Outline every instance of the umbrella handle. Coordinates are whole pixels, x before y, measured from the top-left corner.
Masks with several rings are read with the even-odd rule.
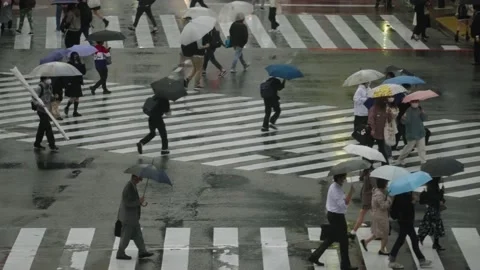
[[[149,180],[148,178],[144,189],[143,196],[141,197],[145,197],[145,194],[148,186]]]

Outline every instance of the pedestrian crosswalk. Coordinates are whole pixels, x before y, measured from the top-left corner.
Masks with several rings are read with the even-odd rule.
[[[297,49],[312,48],[335,49],[403,49],[426,50],[445,50],[443,45],[432,40],[427,43],[411,40],[412,28],[410,19],[400,19],[395,15],[376,15],[296,14],[278,15],[277,20],[280,25],[277,32],[269,32],[270,28],[266,13],[259,13],[247,17],[246,21],[250,34],[248,48],[292,48]],[[145,16],[141,18],[135,32],[126,29],[133,21],[134,17],[108,16],[109,23],[108,30],[124,32],[128,38],[124,41],[115,41],[109,42],[109,46],[115,49],[128,48],[153,48],[157,47],[180,48],[180,34],[183,24],[179,18],[171,14],[157,15],[159,31],[155,35],[151,33],[152,26]],[[55,25],[55,17],[36,17],[35,22],[35,32],[33,36],[28,34],[30,30],[28,24],[25,24],[22,34],[6,33],[2,38],[2,48],[10,48],[19,50],[38,49],[51,49],[60,48],[64,45],[62,33],[57,31]],[[230,23],[218,23],[224,39],[229,35]],[[448,50],[462,49],[455,45],[449,45]],[[87,44],[83,35],[82,42]],[[437,31],[433,28],[428,31]]]
[[[177,270],[199,269],[198,265],[211,265],[208,269],[228,270],[248,269],[247,264],[255,261],[256,269],[273,270],[312,269],[312,265],[306,259],[313,248],[318,245],[322,228],[314,227],[303,228],[273,227],[249,228],[227,227],[217,227],[204,229],[194,228],[179,228],[167,227],[159,232],[158,228],[147,227],[142,229],[147,248],[154,253],[154,257],[138,260],[137,249],[132,240],[125,252],[133,258],[129,261],[116,260],[116,255],[120,238],[114,237],[111,228],[0,228],[0,269],[7,270],[52,269],[74,269],[78,270],[91,269],[126,270],[142,269]],[[453,228],[446,233],[456,239],[447,247],[449,250],[447,256],[432,249],[432,240],[428,236],[420,248],[425,257],[433,261],[432,269],[438,270],[449,269],[443,265],[451,265],[450,258],[455,258],[454,265],[461,269],[479,270],[480,261],[476,253],[480,247],[480,237],[477,228]],[[371,241],[368,252],[361,248],[359,263],[363,262],[366,270],[388,270],[388,258],[376,254],[381,241]],[[330,247],[319,260],[325,263],[325,267],[315,266],[315,269],[340,270],[339,255],[335,247]],[[412,259],[405,259],[405,269],[420,269],[408,238],[408,252]],[[358,241],[370,236],[370,228],[360,228],[357,232]],[[390,238],[391,246],[397,234],[393,232]],[[413,260],[416,265],[409,265]]]
[[[196,162],[213,167],[227,167],[244,171],[260,171],[275,175],[293,174],[306,179],[318,179],[326,177],[331,166],[353,157],[341,150],[345,146],[355,142],[351,137],[353,118],[352,109],[321,105],[313,105],[297,102],[282,102],[282,113],[278,123],[278,130],[271,129],[267,132],[260,131],[264,114],[263,101],[258,98],[225,95],[218,93],[190,93],[188,97],[171,104],[172,116],[165,118],[169,139],[170,159],[186,162]],[[111,153],[137,155],[136,143],[148,132],[147,116],[142,112],[143,101],[153,93],[147,86],[108,83],[112,94],[108,96],[86,94],[81,100],[79,110],[82,117],[65,117],[60,123],[71,139],[67,142],[58,131],[55,135],[58,147],[76,147],[89,150],[103,150]],[[480,196],[480,155],[480,122],[464,122],[448,119],[437,119],[425,122],[433,134],[427,147],[428,158],[452,156],[465,164],[465,172],[444,180],[446,196],[460,198]],[[12,139],[33,144],[38,123],[37,116],[30,109],[30,96],[11,75],[2,75],[0,79],[0,139]],[[157,137],[144,147],[143,157],[160,157],[161,139]],[[406,160],[408,169],[414,171],[419,169],[419,156],[414,152]],[[37,84],[37,79],[27,78],[30,83]],[[93,82],[86,80],[85,89]],[[400,152],[394,150],[393,154],[396,158]]]

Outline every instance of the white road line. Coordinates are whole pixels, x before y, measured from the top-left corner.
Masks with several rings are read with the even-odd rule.
[[[190,228],[167,228],[165,235],[164,248],[161,269],[168,270],[188,270],[189,254],[190,232]]]
[[[351,48],[358,49],[367,49],[367,46],[363,43],[342,18],[341,16],[337,15],[325,15],[327,19],[328,19],[338,32],[350,46]]]
[[[69,269],[84,270],[89,251],[90,246],[94,236],[95,228],[72,228],[69,233],[59,265],[56,269]]]
[[[476,228],[452,228],[452,231],[459,246],[468,265],[470,270],[480,270],[480,258],[478,252],[480,249],[480,236]]]
[[[321,27],[312,15],[305,14],[302,14],[298,15],[300,19],[311,34],[320,45],[323,48],[327,48],[336,49],[337,47]]]
[[[116,259],[116,256],[118,249],[120,241],[120,237],[115,237],[111,255],[110,257],[110,261],[108,270],[135,270],[137,260],[138,256],[138,250],[135,245],[133,241],[130,241],[126,249],[125,248],[125,253],[129,256],[133,257],[132,258],[131,260],[120,260]]]
[[[420,41],[416,41],[411,39],[412,31],[404,25],[401,21],[397,19],[395,15],[381,15],[381,16],[384,20],[388,22],[388,23],[405,41],[407,43],[414,49],[422,49],[427,50],[429,49],[424,43]]]
[[[28,34],[31,30],[27,19],[25,15],[25,18],[22,31],[22,33],[21,34],[17,33],[16,32],[14,44],[14,49],[29,49],[31,48],[31,44],[32,36]],[[16,26],[18,26],[21,19],[17,18],[17,21]]]
[[[365,251],[361,244],[360,240],[368,238],[371,236],[371,228],[359,228],[357,232],[357,238],[365,265],[365,269],[386,270],[392,269],[388,267],[388,256],[378,256],[378,252],[380,249],[380,241],[374,240],[369,243],[368,247],[369,251]]]
[[[16,138],[18,137],[27,136],[27,134],[22,133],[12,132],[8,133],[9,132],[5,133],[0,133],[0,139]]]
[[[54,17],[47,17],[46,31],[45,44],[45,48],[49,49],[62,48],[62,36],[60,31],[56,31],[56,18]]]
[[[138,24],[135,30],[135,32],[137,43],[139,48],[154,48],[154,43],[152,38],[150,29],[149,25],[147,21],[147,17],[143,15],[140,19]],[[132,16],[132,21],[134,21],[136,16]]]
[[[398,47],[387,37],[386,33],[385,33],[378,28],[366,15],[353,15],[353,17],[368,33],[383,49],[398,49]]]
[[[454,51],[461,50],[461,48],[455,45],[441,45],[442,48],[447,51]]]
[[[18,79],[15,81],[9,81],[0,83],[0,87],[3,88],[9,86],[23,85],[22,84]],[[30,84],[34,84],[39,83],[39,79],[27,79],[26,81]],[[25,91],[27,91],[26,89]]]
[[[245,156],[232,158],[215,161],[203,163],[201,164],[212,166],[221,166],[238,163],[244,162],[257,160],[269,158],[270,157],[266,156],[254,154],[254,155]]]
[[[160,15],[160,18],[164,32],[166,36],[168,44],[170,48],[180,48],[180,33],[178,25],[174,15]]]
[[[439,270],[443,270],[446,268],[444,268],[442,263],[437,252],[437,251],[432,248],[433,243],[431,238],[429,237],[431,236],[426,236],[426,237],[423,242],[423,243],[424,244],[419,246],[421,251],[425,257],[426,258],[432,261],[432,265],[428,267],[430,269]],[[417,269],[422,269],[420,266],[418,258],[411,252],[410,252],[416,265]],[[407,237],[407,242],[409,246],[409,251],[413,250],[411,241],[409,237]],[[418,232],[418,228],[416,228],[417,233]]]
[[[29,270],[31,267],[34,259],[43,237],[46,230],[45,228],[22,228],[20,231],[12,248],[3,267],[3,270]]]
[[[262,23],[256,15],[252,15],[245,18],[246,23],[250,29],[253,36],[254,36],[261,48],[276,48],[276,46],[266,31]]]
[[[284,228],[261,228],[262,255],[263,259],[263,270],[290,270],[290,267],[288,253],[288,244],[287,242]]]
[[[285,15],[276,15],[276,18],[277,22],[281,25],[277,28],[282,34],[287,42],[291,48],[306,48],[306,46],[295,30],[292,26],[289,21]]]
[[[446,193],[445,196],[455,197],[460,198],[466,197],[479,195],[480,193],[480,188],[476,188],[472,189],[468,189],[468,190],[454,192]]]
[[[109,25],[107,29],[112,31],[116,31],[121,32],[121,30],[119,20],[117,16],[107,16],[105,17],[108,21],[109,19]],[[123,41],[109,41],[108,44],[109,47],[114,48],[124,48],[124,46]]]
[[[239,258],[238,249],[239,245],[238,240],[238,228],[214,228],[213,239],[213,245],[215,249],[214,258],[219,261],[219,265],[218,270],[238,269],[239,265]]]
[[[324,263],[325,265],[324,267],[315,265],[313,265],[315,270],[340,270],[340,263],[338,254],[336,249],[327,249],[322,255],[319,260],[319,261]],[[308,228],[308,232],[309,240],[312,241],[316,241],[316,242],[320,241],[321,232],[321,228],[318,228],[314,227],[312,228]],[[312,252],[314,251],[313,249]]]

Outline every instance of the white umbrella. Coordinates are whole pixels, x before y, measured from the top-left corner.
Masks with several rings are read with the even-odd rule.
[[[394,84],[383,84],[381,85],[369,90],[367,94],[370,98],[390,97],[395,95],[401,93],[407,92],[407,89],[400,85]]]
[[[376,169],[370,173],[370,177],[385,179],[385,180],[392,181],[402,176],[410,174],[410,172],[404,168],[395,166],[388,165],[384,165]]]
[[[208,8],[200,7],[195,7],[187,9],[183,14],[182,17],[184,19],[188,17],[192,18],[193,19],[197,18],[201,16],[204,16],[216,18],[217,16],[217,14],[212,10]]]
[[[344,151],[350,154],[357,155],[365,158],[369,160],[374,160],[383,162],[387,162],[386,161],[383,155],[377,150],[366,146],[360,145],[356,145],[350,144],[343,148]]]
[[[371,82],[379,79],[384,77],[384,74],[378,71],[370,69],[364,69],[366,70],[361,70],[351,75],[344,81],[343,85],[344,87],[348,86],[352,86],[359,85],[363,83]]]
[[[67,63],[61,62],[52,62],[44,64],[38,66],[34,69],[32,71],[29,76],[38,76],[43,77],[41,76],[50,77],[63,77],[78,76],[82,76],[82,73],[79,72],[77,68]]]
[[[228,4],[227,4],[223,7],[219,13],[219,22],[232,22],[234,21],[237,14],[241,13],[247,16],[253,13],[254,11],[254,6],[251,4],[246,2],[240,1],[234,1]]]
[[[180,40],[182,45],[187,45],[202,39],[202,38],[214,28],[216,23],[216,19],[211,17],[205,16],[201,16],[195,19],[194,19],[189,23],[185,26],[180,36]]]

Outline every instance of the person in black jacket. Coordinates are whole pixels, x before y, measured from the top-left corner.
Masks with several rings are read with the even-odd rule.
[[[215,56],[215,53],[216,49],[224,45],[219,32],[215,27],[208,35],[210,40],[211,40],[210,45],[210,47],[206,49],[204,58],[203,67],[203,75],[207,74],[206,73],[207,66],[209,61],[220,71],[219,76],[220,77],[224,77],[226,73],[226,71],[222,66],[217,60]]]
[[[244,68],[246,71],[249,65],[246,63],[243,57],[243,47],[247,44],[248,40],[248,31],[247,27],[244,22],[245,16],[242,12],[236,15],[235,22],[231,26],[229,30],[231,47],[233,47],[235,51],[235,55],[232,64],[231,69],[231,73],[236,73],[236,66],[239,59]]]
[[[282,90],[285,86],[285,79],[282,83],[278,78],[271,77],[260,86],[265,89],[268,93],[267,95],[262,95],[263,100],[264,98],[265,114],[263,124],[261,131],[265,132],[269,131],[269,127],[274,128],[272,129],[277,129],[275,124],[279,117],[281,112],[280,104],[279,100],[278,91]],[[270,118],[272,107],[275,112],[273,116]]]
[[[82,76],[76,76],[70,77],[66,79],[65,92],[65,96],[70,98],[64,110],[65,115],[68,116],[69,108],[73,102],[74,108],[73,116],[78,117],[82,115],[78,112],[79,98],[83,96],[82,89],[83,81],[83,77],[86,73],[86,67],[81,61],[79,56],[77,52],[72,52],[69,59],[68,63],[76,68],[79,72],[83,74]]]
[[[415,4],[414,8],[416,16],[416,24],[413,31],[411,38],[412,39],[418,41],[421,36],[422,41],[426,42],[427,41],[426,30],[427,27],[429,22],[429,16],[425,14],[425,8],[429,1],[425,0],[420,0]]]
[[[473,7],[475,11],[473,17],[473,19],[471,25],[471,34],[474,39],[473,50],[474,57],[474,61],[473,65],[480,65],[480,5],[473,5]]]
[[[88,39],[90,26],[93,19],[92,12],[87,3],[87,0],[80,0],[78,4],[77,5],[77,9],[78,7],[80,13],[81,25],[80,32],[84,35],[85,39],[89,40]],[[92,45],[93,45],[93,41],[87,41]]]
[[[427,183],[426,187],[426,191],[422,192],[420,196],[420,203],[428,206],[422,221],[419,227],[418,234],[421,245],[428,234],[434,237],[433,249],[439,250],[446,250],[439,244],[439,238],[444,236],[445,232],[443,223],[440,212],[440,206],[445,204],[444,193],[444,189],[439,187],[441,177],[434,177],[431,181]]]
[[[156,106],[152,110],[148,120],[148,124],[150,132],[142,139],[137,143],[137,150],[139,154],[143,154],[143,146],[152,140],[156,135],[156,129],[159,133],[161,138],[162,143],[162,147],[161,154],[165,155],[169,154],[168,147],[168,141],[166,127],[163,118],[163,114],[170,114],[170,104],[168,100],[163,98],[156,98],[157,102]]]
[[[134,32],[136,28],[143,13],[146,13],[153,26],[153,30],[151,32],[152,34],[157,32],[158,30],[156,21],[151,9],[151,5],[156,1],[154,0],[138,0],[138,7],[137,7],[135,19],[133,25],[128,28]]]
[[[207,33],[201,40],[197,41],[185,46],[181,44],[182,53],[185,57],[190,59],[192,63],[193,68],[190,74],[184,81],[184,87],[187,88],[190,81],[194,78],[194,89],[197,90],[203,89],[204,87],[201,76],[202,74],[203,65],[205,54],[205,50],[209,48],[211,40],[209,35]]]
[[[425,267],[431,265],[432,261],[426,260],[419,248],[419,241],[414,227],[415,213],[415,204],[417,199],[412,192],[395,195],[390,214],[392,219],[397,220],[399,227],[399,231],[398,236],[390,252],[389,262],[389,267],[394,269],[401,268],[404,266],[396,262],[396,258],[400,248],[404,244],[406,236],[409,236],[412,244],[412,248],[419,262],[421,267]]]

